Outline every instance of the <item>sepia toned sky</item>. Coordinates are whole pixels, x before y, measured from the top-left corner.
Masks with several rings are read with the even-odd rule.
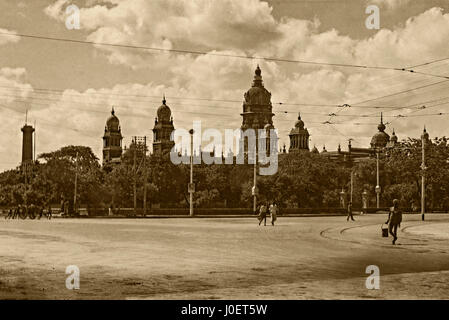
[[[311,146],[335,150],[340,142],[345,150],[349,138],[353,138],[352,146],[368,147],[372,135],[376,132],[382,110],[389,134],[394,129],[400,139],[419,136],[425,123],[431,137],[448,135],[449,107],[449,80],[440,76],[449,76],[449,58],[449,36],[449,0],[287,0],[283,1],[237,0],[83,0],[35,0],[31,1],[1,0],[0,5],[0,171],[17,166],[21,159],[21,130],[28,109],[28,123],[36,123],[37,153],[47,152],[69,144],[89,145],[101,160],[103,128],[113,105],[120,120],[126,146],[134,135],[148,135],[151,141],[155,115],[164,93],[172,110],[175,127],[190,129],[193,120],[201,120],[203,128],[240,128],[243,94],[251,85],[255,67],[260,64],[265,86],[272,94],[274,125],[279,131],[281,145],[288,144],[288,133],[293,126],[299,111],[311,135]],[[387,69],[360,68],[241,58],[235,56],[253,56],[326,63],[398,68],[413,67],[414,73]],[[111,46],[5,35],[4,33],[178,50],[183,53]],[[380,30],[367,30],[365,7],[376,4],[380,10]],[[66,29],[66,6],[76,4],[80,9],[80,30]],[[198,55],[185,51],[200,51],[214,54]],[[335,106],[344,104],[355,106],[344,108]]]

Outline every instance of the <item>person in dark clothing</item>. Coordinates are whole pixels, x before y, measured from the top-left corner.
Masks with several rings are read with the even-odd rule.
[[[267,212],[267,206],[264,204],[263,203],[260,207],[259,214],[259,218],[258,216],[259,222],[259,227],[264,219],[264,226],[266,226]]]
[[[353,217],[352,208],[352,202],[350,202],[348,203],[347,212],[347,221],[349,221],[350,217],[352,221],[355,221]]]
[[[8,213],[6,217],[5,215],[5,219],[11,219],[13,217],[14,213],[13,209],[11,208],[10,208]]]
[[[52,209],[50,205],[49,204],[47,211],[47,219],[51,220],[52,216]]]
[[[393,244],[394,245],[397,239],[397,230],[400,225],[402,221],[402,212],[399,208],[399,201],[396,199],[393,200],[393,205],[390,209],[389,215],[386,224],[390,225],[389,226],[389,232],[393,237],[392,245]]]

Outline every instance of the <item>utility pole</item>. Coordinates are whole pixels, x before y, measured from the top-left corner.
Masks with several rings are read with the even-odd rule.
[[[145,216],[147,212],[147,175],[146,156],[146,150],[147,142],[146,137],[145,135],[144,140],[143,160],[144,174],[144,201],[143,199],[144,205],[143,203],[144,207],[143,216]]]
[[[422,162],[421,166],[422,172],[421,196],[421,207],[422,221],[426,220],[425,219],[425,173],[427,168],[425,164],[425,152],[426,142],[429,136],[430,135],[426,132],[426,128],[424,127],[423,133],[421,137],[422,143]]]
[[[76,159],[75,176],[74,194],[73,209],[76,214],[77,210],[77,191],[78,173],[78,151],[76,154]]]
[[[191,129],[189,131],[191,138],[190,158],[190,181],[188,189],[188,191],[190,195],[189,205],[190,205],[189,213],[191,217],[194,215],[193,206],[193,195],[195,187],[194,188],[193,177],[193,137],[194,131],[195,130]]]
[[[353,200],[353,170],[351,167],[350,180],[350,201],[352,204]]]
[[[137,153],[136,155],[137,149],[137,140],[135,135],[132,142],[134,156],[133,154],[133,170],[134,180],[133,184],[134,204],[134,215],[137,215],[137,178],[136,167]]]
[[[376,204],[378,210],[380,207],[380,195],[381,189],[380,185],[379,166],[379,150],[376,149],[376,164],[377,170],[376,174],[377,182],[375,189],[376,195]]]
[[[34,121],[34,130],[35,128],[34,135],[34,142],[33,147],[34,145],[33,156],[33,162],[37,161],[36,160],[36,121]]]
[[[257,211],[257,197],[258,193],[257,184],[257,147],[255,147],[254,161],[253,184],[252,194],[253,196],[253,212],[256,213]]]
[[[23,171],[24,169],[25,179],[25,185],[24,200],[25,210],[27,210],[27,194],[28,184],[27,177],[28,167],[28,163],[26,162],[25,161],[22,165]]]

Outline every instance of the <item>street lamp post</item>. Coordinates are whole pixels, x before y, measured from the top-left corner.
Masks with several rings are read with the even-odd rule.
[[[427,168],[425,164],[425,153],[426,141],[428,137],[428,133],[426,131],[425,126],[421,137],[422,143],[422,162],[421,166],[422,172],[421,196],[421,207],[422,221],[426,220],[425,219],[425,173]]]
[[[191,129],[189,131],[191,138],[190,158],[190,181],[188,189],[188,191],[190,195],[190,208],[189,212],[190,216],[193,216],[194,215],[193,208],[193,195],[194,191],[193,174],[193,135],[194,131],[195,130]]]
[[[252,190],[253,200],[253,210],[255,214],[257,210],[257,197],[258,193],[257,184],[257,153],[255,149],[255,154],[254,171],[253,175],[254,175],[253,179],[254,179],[253,183],[254,183]]]
[[[381,189],[380,185],[379,166],[379,150],[376,150],[376,172],[376,178],[377,180],[375,189],[376,195],[376,204],[378,210],[380,207],[380,195]]]

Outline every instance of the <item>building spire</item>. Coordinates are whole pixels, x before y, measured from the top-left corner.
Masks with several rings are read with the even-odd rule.
[[[115,113],[114,106],[112,106],[111,114],[114,115],[115,115]]]
[[[162,102],[164,106],[166,103],[166,101],[165,92],[163,95],[163,99]]]

